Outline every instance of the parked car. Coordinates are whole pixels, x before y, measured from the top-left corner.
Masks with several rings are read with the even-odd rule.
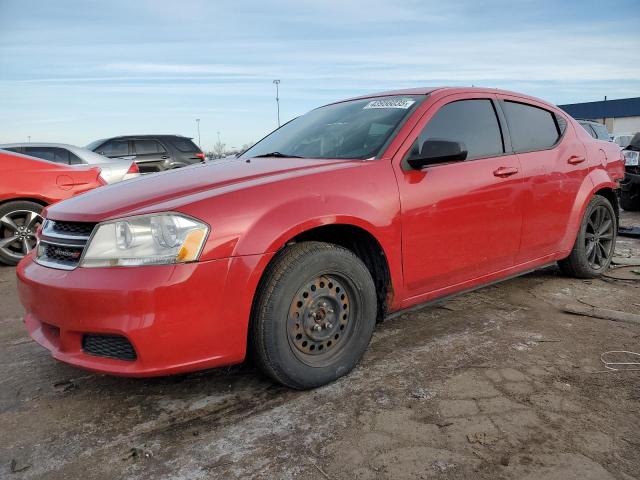
[[[622,154],[614,143],[595,141],[576,121],[550,103],[516,93],[480,88],[426,88],[375,94],[326,105],[290,121],[244,152],[239,158],[145,177],[100,189],[48,208],[38,250],[18,266],[18,287],[29,334],[61,361],[99,372],[135,376],[165,375],[243,362],[248,348],[259,367],[270,377],[293,388],[313,388],[349,373],[367,349],[376,321],[439,298],[478,287],[557,262],[564,273],[583,278],[597,277],[608,268],[614,248],[618,223],[616,189],[624,173]],[[49,255],[51,245],[59,245],[65,255]],[[59,235],[71,225],[83,232]]]
[[[73,145],[56,143],[13,143],[0,145],[0,149],[20,153],[56,163],[68,165],[95,165],[100,167],[102,177],[108,183],[113,183],[124,180],[137,177],[140,173],[136,163],[130,160],[118,159],[110,160],[90,150],[84,149]]]
[[[621,150],[627,147],[630,143],[634,135],[635,134],[629,133],[624,133],[620,134],[614,134],[612,138],[612,141],[620,146]]]
[[[578,123],[594,138],[601,140],[608,141],[612,141],[605,125],[594,121],[586,120],[578,120]]]
[[[627,145],[623,150],[623,154],[625,159],[625,177],[621,185],[620,198],[620,202],[623,209],[629,211],[640,211],[640,133],[636,133]]]
[[[122,136],[105,139],[97,140],[89,144],[86,148],[108,157],[121,157],[133,160],[137,163],[141,173],[149,173],[178,168],[203,162],[205,161],[205,155],[197,145],[193,142],[191,138],[178,135],[134,135],[130,136]]]
[[[46,206],[75,195],[105,184],[99,168],[88,166],[73,167],[65,165],[60,165],[11,152],[0,150],[0,262],[13,266],[36,246],[36,231],[42,222],[41,210]]]

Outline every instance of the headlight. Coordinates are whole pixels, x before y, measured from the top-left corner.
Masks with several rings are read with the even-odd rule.
[[[630,166],[638,166],[639,162],[640,152],[636,151],[625,150],[623,153],[624,155],[625,161],[625,165]]]
[[[197,260],[209,230],[207,225],[192,218],[177,214],[166,213],[134,217],[99,224],[91,238],[80,263],[80,267],[136,266],[182,263]]]

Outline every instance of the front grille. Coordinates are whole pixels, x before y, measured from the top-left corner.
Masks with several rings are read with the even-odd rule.
[[[77,265],[82,254],[84,246],[71,246],[52,244],[41,242],[41,248],[39,252],[39,258],[44,258],[51,262],[55,262],[71,266]]]
[[[49,267],[69,270],[77,267],[88,240],[96,224],[85,222],[68,222],[51,220],[47,219],[43,225],[42,232],[40,238],[36,257],[36,261],[42,265]]]
[[[105,357],[128,361],[136,360],[137,356],[135,351],[132,345],[126,337],[117,335],[105,335],[85,334],[82,339],[82,348],[85,353],[96,356]]]
[[[74,236],[90,236],[94,227],[95,227],[95,223],[79,222],[72,222],[54,221],[52,227],[53,231],[67,235]]]

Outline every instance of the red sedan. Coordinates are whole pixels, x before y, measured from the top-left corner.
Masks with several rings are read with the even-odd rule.
[[[77,194],[105,184],[100,175],[100,169],[95,167],[71,167],[40,160],[20,154],[0,150],[0,262],[12,265],[17,264],[20,259],[34,248],[36,243],[36,231],[42,222],[41,211],[45,206],[71,197]]]
[[[376,321],[415,306],[558,262],[563,272],[583,278],[597,277],[608,268],[614,249],[618,218],[616,190],[624,173],[622,156],[616,145],[594,139],[567,114],[547,102],[511,92],[474,88],[438,88],[387,92],[334,103],[309,112],[273,132],[235,160],[189,167],[103,188],[48,208],[38,250],[18,265],[19,294],[26,311],[25,323],[32,337],[64,362],[100,372],[136,376],[171,374],[242,362],[249,348],[260,368],[275,380],[294,388],[311,388],[331,381],[352,370],[368,346]]]

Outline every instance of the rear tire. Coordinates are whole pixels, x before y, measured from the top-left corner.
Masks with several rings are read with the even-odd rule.
[[[317,242],[303,242],[285,248],[269,266],[258,290],[254,304],[250,328],[250,347],[257,366],[271,378],[291,388],[306,389],[317,387],[333,381],[351,371],[363,355],[369,343],[376,323],[377,301],[374,283],[370,273],[362,261],[351,251],[333,244]]]
[[[27,201],[12,201],[4,204],[0,205],[0,262],[9,265],[15,265],[29,252],[35,247],[36,241],[35,234],[38,227],[42,222],[41,212],[44,207],[38,203]]]
[[[573,248],[569,256],[558,262],[560,268],[565,274],[579,278],[594,278],[599,276],[608,268],[614,253],[618,227],[615,212],[609,200],[602,196],[597,195],[592,198],[587,207]]]
[[[620,192],[620,206],[626,211],[640,211],[640,193],[637,188],[635,189]]]

